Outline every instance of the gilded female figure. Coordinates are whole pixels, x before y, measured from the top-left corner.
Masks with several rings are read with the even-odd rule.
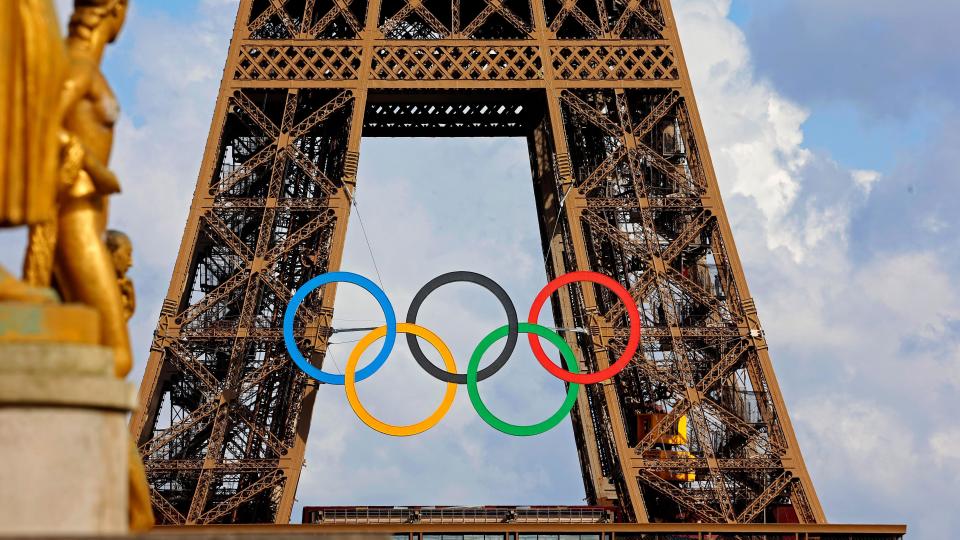
[[[60,159],[60,137],[62,120],[61,94],[68,64],[66,51],[58,26],[57,16],[50,0],[0,1],[0,228],[40,224],[55,219]],[[0,267],[0,300],[28,302],[48,302],[53,299],[41,288],[29,287]]]
[[[62,97],[64,137],[69,160],[75,160],[76,172],[60,199],[54,263],[55,284],[65,301],[78,302],[95,307],[101,315],[103,344],[114,348],[116,361],[115,369],[118,376],[123,377],[130,371],[132,361],[123,300],[112,258],[104,242],[108,210],[108,196],[120,190],[119,182],[107,167],[113,144],[114,128],[119,116],[119,105],[99,66],[106,46],[116,39],[125,19],[127,8],[127,0],[76,0],[66,43],[69,60],[69,71]]]

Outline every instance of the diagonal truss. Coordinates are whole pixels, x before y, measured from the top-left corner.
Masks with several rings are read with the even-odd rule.
[[[589,504],[614,506],[630,521],[768,522],[791,512],[803,523],[825,520],[797,444],[767,351],[764,336],[732,240],[667,0],[242,0],[205,158],[169,291],[162,310],[142,388],[142,409],[131,422],[149,475],[153,505],[163,523],[286,522],[291,513],[317,387],[289,363],[280,332],[283,310],[296,288],[317,274],[339,268],[362,136],[524,136],[528,139],[547,273],[551,277],[575,270],[594,270],[615,278],[628,289],[643,318],[642,345],[625,371],[609,383],[582,388],[572,419]],[[603,369],[621,354],[629,335],[625,306],[608,291],[592,286],[573,286],[553,297],[557,326],[589,330],[565,336],[585,370]],[[323,363],[336,292],[332,287],[310,296],[299,313],[294,336],[314,363]]]

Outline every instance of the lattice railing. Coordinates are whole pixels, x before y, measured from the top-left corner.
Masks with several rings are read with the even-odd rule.
[[[371,78],[391,80],[526,80],[543,78],[542,65],[539,48],[532,46],[402,46],[377,48],[373,57]]]
[[[371,62],[370,78],[376,80],[538,80],[544,79],[543,66],[539,47],[527,44],[500,44],[486,46],[465,46],[452,44],[408,45],[384,45],[376,47]],[[361,76],[362,50],[360,46],[348,44],[323,46],[309,45],[278,46],[245,44],[241,48],[234,75],[236,81],[319,81],[356,80]],[[631,46],[612,46],[596,44],[550,46],[550,60],[559,80],[679,80],[679,75],[672,49],[665,45]]]
[[[551,59],[557,78],[568,80],[675,80],[680,77],[673,56],[673,50],[666,46],[649,46],[637,47],[621,46],[586,45],[576,46],[551,47]]]
[[[240,48],[240,56],[234,76],[235,80],[347,80],[356,79],[361,65],[361,47],[351,45],[335,46],[256,46],[246,45]]]

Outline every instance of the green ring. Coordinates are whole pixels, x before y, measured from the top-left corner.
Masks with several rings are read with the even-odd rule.
[[[479,416],[490,426],[506,434],[517,436],[530,436],[542,434],[558,425],[570,412],[575,404],[580,385],[575,383],[569,384],[565,401],[553,415],[544,421],[531,425],[517,425],[506,422],[495,416],[483,403],[478,391],[478,369],[484,353],[495,343],[509,334],[509,324],[490,332],[477,346],[470,359],[466,374],[467,388],[471,403]],[[518,333],[531,333],[546,339],[559,349],[569,371],[575,374],[579,372],[578,362],[572,350],[563,338],[551,330],[540,325],[520,322],[518,326]]]

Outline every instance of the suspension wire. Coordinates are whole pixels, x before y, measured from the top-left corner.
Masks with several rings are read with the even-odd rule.
[[[329,348],[325,350],[324,359],[329,358],[333,363],[335,367],[338,374],[343,374],[343,372],[340,368],[337,362],[333,356],[330,352]],[[328,343],[329,346],[332,343]]]
[[[330,342],[329,341],[328,346],[345,344],[350,344],[359,342],[362,338],[360,339],[352,340],[337,342]]]
[[[573,190],[574,186],[571,184],[561,198],[559,203],[559,207],[557,211],[557,215],[556,222],[549,237],[549,246],[547,251],[544,255],[544,263],[548,265],[554,244],[553,239],[557,231],[562,220],[561,213],[564,207],[566,199]]]
[[[571,184],[563,195],[560,200],[555,223],[552,231],[549,237],[549,244],[547,252],[544,255],[544,264],[552,268],[552,263],[550,259],[554,245],[554,239],[562,219],[561,213],[564,207],[566,199],[573,189],[575,187]],[[553,328],[553,330],[560,332],[565,332],[567,331],[579,333],[589,334],[589,332],[582,328],[564,329],[566,328]]]
[[[331,333],[335,334],[336,333],[344,333],[353,332],[370,331],[375,330],[380,327],[349,327],[347,328],[335,328],[331,329]]]
[[[361,213],[353,192],[348,189],[344,190],[356,212],[366,246],[376,273],[381,289],[385,289],[380,271],[364,223]],[[338,373],[342,374],[342,371],[331,353],[328,346],[335,345],[355,343],[361,341],[358,339],[340,342],[328,342],[325,354],[325,358],[329,357],[333,363]],[[372,331],[378,327],[363,327],[357,328],[331,329],[331,334],[342,332]],[[362,322],[375,321],[375,319],[342,319],[343,321],[354,322]]]
[[[374,255],[373,249],[365,228],[364,222],[355,198],[354,192],[348,189],[344,189],[352,205],[356,211],[361,230],[377,276],[381,289],[385,289],[380,271]]]
[[[589,331],[585,328],[581,327],[567,328],[557,328],[555,327],[550,329],[556,332],[569,332],[578,333],[582,334],[589,335]]]

